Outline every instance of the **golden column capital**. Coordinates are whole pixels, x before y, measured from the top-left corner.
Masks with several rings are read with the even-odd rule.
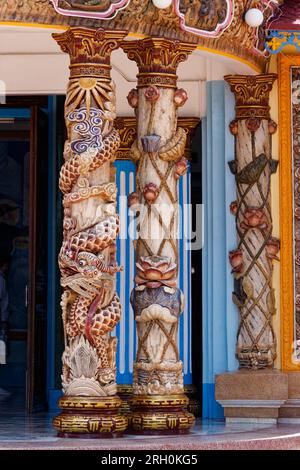
[[[147,38],[137,41],[122,41],[122,48],[127,55],[129,59],[135,61],[139,69],[137,88],[146,87],[150,85],[156,85],[160,87],[171,88],[177,88],[177,78],[176,71],[179,63],[185,61],[196,47],[196,44],[187,43],[163,38]]]
[[[79,27],[74,28],[70,28],[66,31],[60,34],[56,33],[52,35],[61,48],[62,51],[69,54],[70,58],[70,62],[71,78],[88,76],[89,77],[106,78],[110,81],[110,59],[112,51],[119,48],[121,42],[128,33],[125,31],[112,31],[101,29],[94,29]]]
[[[269,94],[272,89],[274,83],[277,78],[277,74],[263,74],[259,75],[255,75],[251,76],[247,75],[228,75],[223,78],[229,83],[232,92],[234,93],[236,102],[236,119],[247,119],[252,118],[269,119],[270,117]]]

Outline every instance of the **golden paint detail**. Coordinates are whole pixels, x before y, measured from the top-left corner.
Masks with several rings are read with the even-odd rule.
[[[117,152],[117,159],[122,160],[131,160],[131,148],[137,136],[137,125],[136,118],[132,117],[118,117],[115,122],[115,126],[118,131],[120,135],[121,143],[119,148]],[[199,118],[188,118],[182,117],[178,119],[178,127],[183,128],[185,132],[187,137],[186,142],[185,153],[185,157],[190,160],[191,158],[191,141],[195,127],[199,124],[200,120]]]
[[[138,396],[134,395],[129,401],[131,411],[128,417],[129,423],[128,421],[129,428],[136,432],[148,433],[155,432],[168,432],[168,434],[184,431],[188,432],[195,422],[195,417],[191,413],[187,411],[189,400],[185,395],[155,396]]]
[[[118,396],[106,397],[102,397],[99,399],[98,397],[68,396],[64,396],[59,399],[58,404],[60,408],[65,409],[74,409],[79,410],[77,409],[90,410],[101,410],[105,409],[116,410],[122,405],[122,400]]]
[[[273,84],[277,77],[276,74],[266,74],[262,75],[252,76],[231,75],[223,77],[230,84],[231,90],[234,94],[236,99],[236,119],[261,118],[266,119],[270,118],[269,94],[272,89]]]
[[[99,397],[95,398],[91,397],[86,397],[71,396],[60,398],[58,405],[62,410],[61,414],[53,419],[53,425],[59,434],[67,436],[73,434],[109,436],[120,435],[126,430],[128,423],[127,417],[119,412],[122,402],[117,396],[113,397]]]
[[[128,427],[134,431],[146,434],[151,433],[159,433],[161,432],[171,434],[177,434],[181,432],[188,432],[193,426],[195,422],[194,416],[189,412],[180,410],[180,411],[169,412],[165,411],[161,412],[152,410],[148,412],[144,411],[133,411],[128,417]]]
[[[193,385],[184,385],[184,391],[188,398],[188,402],[186,406],[187,411],[191,413],[196,417],[200,417],[201,409],[201,404],[198,398],[198,393],[197,388]],[[117,386],[118,396],[122,399],[122,405],[119,412],[126,414],[130,413],[130,401],[132,397],[133,393],[133,384],[122,384]]]
[[[145,407],[157,408],[163,407],[165,409],[169,408],[186,407],[188,404],[188,398],[184,395],[152,395],[154,396],[133,395],[130,401],[130,405],[133,410],[137,408],[141,409]]]
[[[160,87],[177,88],[177,78],[176,71],[180,62],[186,61],[188,57],[195,48],[195,45],[174,40],[172,41],[162,38],[150,38],[139,41],[124,41],[122,47],[130,60],[134,60],[137,64],[139,69],[138,77],[138,83],[137,87],[146,87],[150,85],[155,85]]]
[[[263,54],[264,47],[262,34],[264,25],[259,28],[252,28],[245,23],[243,19],[244,10],[257,6],[257,0],[240,0],[234,2],[234,17],[229,27],[217,38],[206,38],[183,31],[179,25],[179,19],[171,8],[164,10],[157,9],[150,0],[132,0],[126,9],[119,12],[114,19],[107,21],[71,17],[58,14],[48,0],[28,0],[22,2],[18,0],[2,0],[0,7],[0,17],[3,22],[15,24],[29,24],[33,26],[37,24],[55,27],[72,26],[82,26],[92,28],[124,29],[140,35],[155,36],[177,39],[181,41],[194,43],[204,48],[218,52],[223,52],[232,56],[246,60],[261,71],[265,68],[268,59]],[[265,18],[270,14],[269,7],[264,4]],[[202,22],[202,17],[198,20]]]
[[[281,248],[281,273],[280,277],[281,295],[281,333],[282,355],[282,369],[286,371],[300,371],[300,364],[293,363],[293,352],[295,324],[294,311],[294,281],[293,260],[294,256],[293,249],[293,184],[292,177],[293,173],[292,164],[292,134],[291,111],[291,66],[300,66],[300,57],[291,55],[279,55],[279,105],[280,127],[280,226]]]
[[[110,31],[99,28],[100,29],[90,29],[82,27],[69,28],[66,32],[52,35],[60,46],[63,52],[68,53],[71,59],[71,65],[78,64],[87,64],[95,67],[97,64],[104,65],[111,69],[110,58],[112,51],[118,48],[120,42],[127,33],[123,31]],[[80,79],[85,83],[89,83],[82,77]]]

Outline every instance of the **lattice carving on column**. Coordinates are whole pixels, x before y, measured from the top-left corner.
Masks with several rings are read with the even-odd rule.
[[[276,172],[278,163],[272,157],[272,134],[276,131],[277,125],[270,119],[269,110],[269,93],[276,78],[274,74],[254,76],[225,76],[236,98],[236,118],[230,125],[230,129],[235,138],[235,160],[229,162],[230,168],[236,179],[237,193],[237,200],[231,203],[230,209],[236,220],[236,226],[238,238],[238,248],[230,253],[229,257],[235,278],[235,290],[233,294],[233,299],[240,312],[240,322],[237,334],[237,347],[236,354],[241,368],[259,369],[273,366],[276,355],[276,341],[272,323],[272,316],[276,313],[274,292],[272,286],[273,259],[278,259],[277,255],[280,247],[279,240],[272,236],[272,217],[270,199],[270,185],[272,173]]]
[[[140,204],[136,250],[137,259],[136,286],[132,294],[132,300],[138,332],[138,348],[134,371],[134,394],[175,394],[183,392],[182,364],[179,357],[177,342],[178,321],[183,308],[183,296],[177,285],[178,263],[178,180],[187,170],[187,161],[184,157],[186,141],[186,131],[177,125],[177,108],[185,103],[187,96],[186,91],[177,89],[176,69],[179,63],[187,59],[195,46],[161,38],[152,38],[134,42],[123,42],[123,48],[131,60],[135,60],[139,68],[137,89],[131,91],[128,97],[129,104],[136,109],[138,125],[137,139],[133,144],[131,154],[137,165],[136,192],[129,196],[129,205]]]

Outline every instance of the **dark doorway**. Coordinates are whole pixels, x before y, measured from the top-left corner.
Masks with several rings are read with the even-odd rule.
[[[9,98],[7,104],[0,106],[0,255],[10,255],[8,271],[5,276],[8,296],[7,349],[5,364],[0,364],[0,386],[2,390],[1,404],[5,402],[11,407],[15,405],[28,411],[42,408],[46,401],[46,323],[47,301],[47,170],[48,134],[47,111],[47,98]],[[9,393],[5,399],[3,390]]]
[[[192,360],[193,382],[197,389],[197,400],[202,407],[202,251],[199,247],[192,251]],[[201,216],[202,192],[202,156],[201,121],[195,129],[192,140],[191,147],[191,192],[192,214],[192,230],[194,234],[199,226]],[[199,416],[203,415],[200,409]]]

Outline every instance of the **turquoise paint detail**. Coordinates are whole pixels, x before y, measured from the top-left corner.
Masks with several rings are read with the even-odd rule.
[[[57,404],[60,397],[63,396],[62,390],[50,389],[48,391],[48,406],[49,410],[57,410],[59,409],[58,404]]]
[[[229,203],[236,198],[234,181],[226,162],[234,158],[234,140],[227,127],[234,116],[234,100],[224,81],[213,81],[207,83],[207,117],[202,120],[203,160],[203,183],[204,225],[204,243],[202,256],[203,264],[203,373],[204,392],[208,385],[208,392],[203,393],[203,409],[207,418],[219,418],[219,406],[215,401],[212,391],[216,374],[236,369],[237,365],[234,356],[237,326],[237,314],[236,309],[231,299],[231,293],[233,289],[233,280],[228,259],[228,252],[234,248],[236,241],[234,217],[229,212]]]
[[[215,419],[224,419],[224,414],[222,406],[217,403],[215,399],[215,383],[204,383],[202,387],[203,399],[202,418]]]
[[[26,108],[3,108],[1,109],[0,110],[0,118],[13,118],[26,119],[30,119],[31,112],[30,109]]]

